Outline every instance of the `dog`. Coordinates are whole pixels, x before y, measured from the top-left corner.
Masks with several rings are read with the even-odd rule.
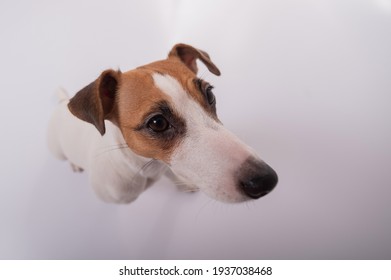
[[[61,92],[60,103],[49,122],[48,137],[49,150],[59,159],[68,160],[75,171],[87,170],[90,183],[100,198],[107,202],[120,203],[130,203],[164,174],[171,179],[182,189],[188,191],[200,190],[213,199],[224,202],[239,202],[260,198],[273,190],[278,180],[276,172],[256,155],[257,154],[223,126],[216,113],[216,100],[211,84],[197,76],[198,69],[195,61],[200,60],[210,72],[218,76],[220,72],[206,52],[185,44],[176,44],[171,50],[166,59],[154,62],[123,73],[119,70],[106,70],[94,81],[83,88],[71,99]]]

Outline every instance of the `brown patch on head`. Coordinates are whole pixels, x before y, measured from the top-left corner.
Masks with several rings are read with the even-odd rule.
[[[176,79],[183,88],[187,94],[201,106],[211,117],[217,121],[219,121],[216,113],[216,109],[215,104],[209,104],[208,101],[205,90],[206,90],[209,84],[206,82],[198,78],[196,74],[183,63],[179,58],[170,56],[168,59],[155,62],[146,65],[138,68],[139,69],[143,69],[151,72],[152,73],[159,73],[163,75],[167,74],[168,75]]]
[[[198,59],[203,62],[210,72],[218,76],[222,73],[212,61],[208,53],[202,50],[193,47],[189,45],[180,43],[173,46],[166,60],[158,61],[141,67],[138,69],[148,69],[154,72],[170,75],[179,82],[187,93],[209,113],[211,117],[218,121],[216,112],[215,99],[213,94],[211,91],[212,87],[205,82],[200,80],[196,76],[198,69],[196,61]],[[210,102],[212,98],[214,102]]]
[[[180,141],[186,130],[185,123],[174,110],[171,105],[171,98],[162,92],[154,84],[151,71],[144,69],[137,69],[123,74],[122,82],[117,101],[117,122],[127,144],[134,152],[142,156],[161,160],[169,164],[171,155],[177,145]],[[169,127],[163,131],[157,132],[150,127],[151,123],[157,116],[169,122]]]

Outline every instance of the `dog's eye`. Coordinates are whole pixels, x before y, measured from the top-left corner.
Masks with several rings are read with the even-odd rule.
[[[212,91],[212,90],[214,87],[209,84],[201,79],[196,79],[198,80],[195,80],[196,85],[201,92],[205,97],[209,105],[214,105],[216,101],[215,97]]]
[[[163,132],[170,128],[170,124],[167,120],[163,115],[156,115],[149,120],[147,124],[148,127],[155,132]]]
[[[212,105],[214,104],[216,100],[215,101],[215,97],[212,91],[213,88],[214,87],[209,85],[206,89],[205,92],[207,99],[209,104]]]

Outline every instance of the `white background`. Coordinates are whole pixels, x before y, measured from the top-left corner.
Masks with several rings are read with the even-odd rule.
[[[0,112],[1,116],[0,205],[0,259],[341,259],[391,259],[391,188],[390,177],[391,147],[391,0],[359,0],[195,1],[4,1],[0,1]],[[256,201],[235,205],[213,201],[201,193],[191,194],[181,193],[166,179],[160,181],[130,205],[112,205],[101,202],[89,187],[86,174],[74,174],[67,163],[55,160],[45,147],[47,122],[56,105],[55,90],[61,85],[73,94],[96,78],[106,68],[119,68],[124,71],[165,57],[173,44],[182,41],[207,51],[222,73],[220,78],[203,71],[203,76],[214,84],[219,116],[225,125],[256,150],[279,174],[279,184],[271,194]]]

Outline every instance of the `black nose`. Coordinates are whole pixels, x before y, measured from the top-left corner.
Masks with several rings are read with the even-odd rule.
[[[250,158],[243,164],[240,170],[239,174],[239,186],[244,193],[250,198],[257,199],[269,193],[273,190],[276,185],[278,181],[278,177],[276,172],[267,164],[257,160],[254,158]]]

